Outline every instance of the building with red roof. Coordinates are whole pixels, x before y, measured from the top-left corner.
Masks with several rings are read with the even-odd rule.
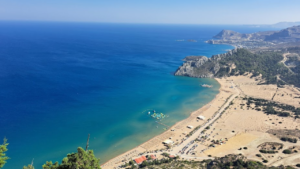
[[[152,160],[156,159],[157,158],[153,155],[150,155],[150,156]]]
[[[169,155],[170,158],[175,158],[175,156],[173,155]]]
[[[135,158],[135,162],[138,164],[140,164],[144,161],[148,159],[144,156],[142,156],[136,159]]]

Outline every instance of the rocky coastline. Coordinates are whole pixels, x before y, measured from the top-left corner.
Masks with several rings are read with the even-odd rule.
[[[199,78],[213,78],[217,74],[221,67],[220,66],[219,61],[228,56],[230,56],[235,52],[237,52],[238,48],[234,48],[236,49],[231,50],[226,53],[214,55],[210,58],[209,58],[205,56],[188,56],[182,60],[184,61],[183,65],[178,68],[175,73],[175,76],[185,76]]]
[[[208,78],[221,77],[225,75],[219,72],[221,68],[226,69],[227,73],[230,73],[235,64],[224,60],[225,57],[231,56],[235,53],[241,48],[247,49],[254,53],[258,53],[264,51],[283,51],[287,52],[291,47],[300,47],[300,25],[291,27],[278,31],[269,31],[246,34],[241,33],[229,30],[223,30],[219,33],[213,37],[213,39],[206,41],[206,43],[215,44],[226,44],[231,45],[235,47],[235,49],[231,50],[226,53],[214,55],[210,58],[203,56],[188,56],[182,60],[185,62],[178,68],[174,74],[176,76],[185,76],[199,78]],[[222,61],[227,63],[220,63],[221,59]]]

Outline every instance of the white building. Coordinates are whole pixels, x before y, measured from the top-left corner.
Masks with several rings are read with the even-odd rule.
[[[168,139],[162,142],[165,144],[173,144],[174,142],[172,140]]]
[[[205,117],[201,115],[197,117],[197,118],[201,120],[205,120]]]

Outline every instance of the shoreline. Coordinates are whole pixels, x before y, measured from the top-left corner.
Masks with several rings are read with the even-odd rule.
[[[167,153],[178,157],[182,160],[193,159],[201,160],[213,157],[222,157],[228,154],[243,154],[247,159],[258,161],[268,159],[267,166],[272,166],[275,162],[277,166],[289,160],[287,156],[280,160],[276,160],[281,154],[270,157],[265,155],[263,159],[256,156],[258,152],[258,145],[260,145],[274,141],[282,143],[286,149],[290,149],[291,143],[287,143],[277,138],[279,137],[267,132],[271,129],[280,133],[282,129],[294,130],[298,130],[297,126],[300,121],[293,117],[292,112],[290,117],[285,118],[275,114],[267,114],[259,110],[255,109],[254,105],[244,106],[246,104],[245,97],[249,97],[258,98],[293,106],[300,108],[300,90],[292,85],[286,85],[282,88],[278,88],[277,84],[271,84],[259,85],[261,77],[252,78],[250,73],[245,75],[233,76],[222,78],[213,78],[220,86],[218,92],[212,100],[196,110],[191,112],[188,117],[177,122],[161,134],[155,136],[141,144],[109,160],[100,166],[104,169],[117,168],[125,163],[144,155],[155,155],[157,159],[165,158],[160,154]],[[167,139],[172,140],[174,144],[168,149],[161,143]],[[209,139],[222,140],[221,144],[215,143],[212,149],[210,145],[212,140]],[[204,133],[205,129],[210,125],[213,129],[208,133]],[[206,120],[198,120],[196,116],[203,115]],[[194,134],[190,135],[188,133],[195,130]],[[202,141],[203,134],[207,134]],[[297,160],[292,163],[298,164]]]
[[[159,138],[163,137],[173,129],[175,128],[180,131],[179,127],[181,130],[185,127],[179,126],[180,124],[190,122],[191,118],[194,118],[199,115],[207,113],[208,109],[212,108],[212,104],[223,98],[221,94],[228,93],[222,89],[224,86],[218,78],[213,78],[220,86],[218,90],[219,91],[216,95],[211,101],[194,111],[190,113],[190,115],[186,118],[177,122],[161,134],[157,135],[135,147],[109,160],[102,164],[101,167],[104,169],[114,167],[119,165],[124,162],[120,162],[107,166],[108,164],[113,163],[113,161],[124,159],[128,157],[129,159],[133,157],[129,157],[127,156],[133,154],[134,158],[140,156],[136,154],[140,153],[147,151],[149,152],[154,151],[153,147],[148,149],[142,148],[143,145],[150,143],[155,140]],[[201,124],[199,122],[199,125],[205,124],[206,120],[203,120]],[[208,113],[212,116],[213,116],[215,112],[213,110],[213,113]],[[158,145],[157,147],[162,147]],[[162,142],[159,143],[162,145]],[[140,150],[144,149],[144,151]],[[206,118],[209,119],[209,117]]]

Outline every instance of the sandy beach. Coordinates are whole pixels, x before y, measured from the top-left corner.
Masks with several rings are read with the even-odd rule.
[[[193,112],[192,112],[188,118],[178,122],[171,127],[163,133],[159,135],[132,149],[112,159],[100,166],[104,169],[108,169],[116,167],[124,163],[123,161],[127,161],[134,158],[138,157],[140,153],[154,154],[158,155],[159,159],[159,153],[155,153],[156,150],[161,150],[166,148],[162,142],[167,139],[174,141],[175,145],[180,143],[187,133],[193,130],[186,127],[189,125],[195,127],[202,125],[218,111],[221,106],[225,103],[226,99],[234,93],[234,89],[229,87],[232,85],[231,82],[227,82],[216,79],[221,85],[219,92],[213,100],[204,106]],[[196,119],[200,115],[204,116],[207,119],[203,120]]]
[[[280,117],[276,115],[268,115],[260,111],[255,110],[254,107],[249,107],[241,106],[247,102],[242,98],[249,97],[260,98],[281,103],[292,105],[296,107],[300,107],[300,91],[292,86],[286,86],[283,88],[279,88],[275,85],[258,85],[260,78],[250,78],[252,75],[236,76],[221,79],[215,78],[220,84],[219,94],[209,103],[197,110],[191,113],[187,119],[178,122],[163,133],[149,140],[133,149],[114,158],[102,165],[102,169],[107,169],[116,168],[124,163],[143,155],[155,154],[160,159],[162,151],[173,155],[178,156],[182,159],[188,159],[199,160],[208,159],[211,157],[219,157],[233,153],[241,153],[249,159],[261,161],[255,154],[259,153],[257,146],[266,142],[271,142],[275,140],[279,143],[284,143],[285,148],[291,146],[293,143],[286,143],[282,141],[275,136],[266,132],[271,129],[289,129],[293,130],[297,129],[300,120],[292,117]],[[297,161],[296,158],[288,157],[288,158],[283,155],[274,155],[272,156],[262,156],[269,161],[268,165],[277,165],[285,164],[287,160],[281,160],[285,158],[290,161]],[[193,130],[186,126],[194,126],[192,127],[203,126],[192,135],[186,138],[186,134]],[[167,149],[163,142],[166,139],[172,140],[174,143],[171,149]],[[210,147],[212,140],[224,140],[223,143],[214,147]],[[204,116],[206,120],[200,120],[196,118],[200,115]],[[205,133],[201,132],[209,126],[210,130]],[[192,149],[191,145],[196,145]],[[196,142],[197,137],[200,141]],[[202,139],[204,137],[207,139]]]

